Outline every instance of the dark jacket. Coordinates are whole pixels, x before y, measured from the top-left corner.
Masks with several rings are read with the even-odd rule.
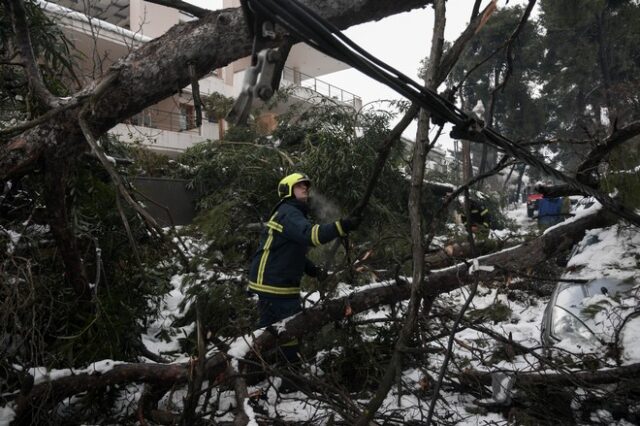
[[[249,289],[261,295],[284,297],[299,297],[300,283],[303,273],[313,276],[318,272],[316,266],[305,257],[309,246],[316,246],[329,242],[337,237],[347,235],[340,221],[328,224],[316,225],[312,224],[307,217],[308,211],[307,205],[294,199],[287,199],[275,209],[262,235],[259,247],[251,263],[249,274]]]
[[[562,214],[562,206],[563,202],[562,198],[549,198],[545,197],[540,199],[538,215],[538,224],[545,226],[551,226],[559,223],[564,220],[564,216]]]
[[[469,198],[470,215],[471,219],[471,225],[483,226],[486,228],[490,228],[491,220],[489,209],[477,201]],[[466,216],[463,213],[462,219],[464,224],[467,224]]]

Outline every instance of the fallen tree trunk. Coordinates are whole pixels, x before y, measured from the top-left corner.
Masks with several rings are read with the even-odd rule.
[[[172,95],[191,83],[190,66],[194,69],[195,77],[201,78],[213,70],[224,66],[251,53],[252,41],[249,37],[245,20],[240,7],[210,12],[198,20],[176,25],[162,36],[145,44],[114,64],[108,73],[101,81],[109,80],[109,88],[92,107],[92,116],[87,119],[91,131],[96,139],[118,123],[140,111]],[[43,156],[61,152],[70,157],[88,149],[78,122],[79,113],[95,87],[100,86],[100,81],[95,81],[65,102],[59,113],[51,115],[43,122],[6,141],[0,142],[0,181],[18,177],[38,167]],[[390,2],[382,0],[356,0],[320,1],[300,0],[340,29],[429,5],[430,0],[407,0]]]
[[[410,295],[410,286],[399,284],[375,285],[342,298],[329,300],[321,305],[304,311],[286,321],[283,326],[258,332],[252,337],[242,336],[236,340],[246,346],[245,356],[249,351],[259,352],[272,348],[279,342],[286,342],[321,329],[324,325],[370,309],[408,299]],[[35,385],[29,394],[19,397],[16,406],[16,424],[28,424],[31,410],[46,404],[53,404],[79,393],[111,385],[135,382],[169,385],[184,384],[188,378],[187,364],[121,364],[102,374],[80,374]],[[475,259],[483,266],[501,266],[491,271],[485,270],[479,272],[478,277],[483,282],[504,276],[504,270],[523,271],[569,248],[583,237],[586,230],[613,225],[615,218],[601,210],[549,230],[541,236],[526,243],[492,254]],[[471,282],[474,276],[468,273],[472,263],[467,262],[429,273],[421,290],[422,296],[434,296],[454,290]],[[207,360],[205,369],[207,377],[220,379],[227,368],[230,355],[219,351]]]
[[[623,381],[636,381],[640,375],[640,363],[610,369],[591,371],[579,371],[573,372],[569,375],[565,373],[525,372],[514,372],[513,374],[516,379],[515,386],[521,387],[541,385],[548,386],[580,386],[599,385],[613,383],[619,383]],[[492,379],[490,372],[466,371],[459,376],[461,381],[472,384],[491,385]]]

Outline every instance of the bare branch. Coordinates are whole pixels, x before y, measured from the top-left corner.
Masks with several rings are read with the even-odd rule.
[[[633,364],[612,369],[592,371],[574,371],[570,375],[562,373],[520,372],[514,372],[516,379],[515,386],[539,385],[550,386],[574,386],[576,382],[585,385],[597,385],[613,383],[620,383],[626,381],[636,381],[640,375],[640,364]],[[471,371],[467,371],[463,373],[461,378],[470,382],[483,384],[487,385],[491,385],[491,373]]]
[[[120,176],[116,171],[92,134],[86,118],[88,114],[88,104],[83,109],[78,118],[78,123],[84,134],[88,143],[104,168],[108,173],[112,180],[118,192],[123,198],[145,221],[150,229],[154,230],[159,238],[164,241],[166,240],[162,229],[155,219],[138,203],[133,199],[127,190]],[[188,269],[189,263],[183,251],[174,244],[174,249],[179,256],[184,266]]]
[[[378,154],[375,165],[366,190],[359,203],[354,209],[352,214],[358,216],[362,213],[368,202],[373,191],[377,185],[377,182],[393,145],[399,140],[402,134],[413,120],[420,109],[416,104],[412,104],[400,121],[394,127],[381,145],[377,150]]]
[[[535,6],[536,0],[529,0],[527,7],[524,12],[518,25],[511,35],[507,41],[506,59],[507,65],[507,69],[499,88],[504,89],[512,73],[513,69],[513,45],[515,41],[523,29],[529,18],[531,14],[533,7]]]
[[[422,298],[420,290],[424,279],[424,253],[421,211],[420,210],[426,156],[430,148],[428,135],[429,131],[430,112],[423,109],[420,114],[416,139],[413,150],[410,194],[408,204],[411,227],[411,233],[413,268],[410,300],[405,321],[401,330],[391,358],[377,390],[356,422],[357,426],[365,426],[372,420],[389,391],[400,366],[403,354],[399,349],[406,346],[414,332]],[[434,0],[434,27],[432,33],[431,48],[425,81],[425,86],[433,91],[437,89],[437,78],[442,56],[446,18],[446,11],[445,0]]]
[[[436,79],[440,84],[446,78],[459,58],[462,52],[468,43],[478,31],[482,23],[481,17],[487,13],[491,4],[484,9],[482,13],[474,18],[443,56],[439,67],[439,71]]]
[[[468,79],[470,75],[493,57],[506,47],[510,47],[516,39],[524,27],[530,15],[532,9],[535,4],[536,0],[529,0],[527,7],[516,28],[509,38],[484,59],[478,63],[468,71],[458,84],[458,85],[453,88],[453,93],[457,92],[464,82]],[[478,27],[482,22],[478,22]],[[483,15],[487,12],[483,12]]]
[[[478,16],[479,11],[482,1],[483,0],[475,0],[471,15],[471,20],[472,20]]]
[[[609,153],[620,146],[624,143],[640,135],[640,121],[635,121],[622,128],[614,130],[608,138],[598,145],[588,154],[586,159],[580,165],[577,172],[576,179],[586,185],[597,188],[600,182],[592,173],[597,169],[599,164],[604,160]],[[540,192],[547,196],[555,197],[573,195],[592,195],[587,192],[581,191],[570,185],[562,184],[563,185],[546,186],[540,187]],[[589,141],[584,141],[581,143],[592,143]]]
[[[640,134],[640,121],[636,121],[620,129],[616,129],[603,143],[598,145],[589,153],[587,157],[579,167],[576,176],[578,180],[586,184],[594,185],[596,180],[592,173],[596,170],[598,166],[610,152],[624,143]]]

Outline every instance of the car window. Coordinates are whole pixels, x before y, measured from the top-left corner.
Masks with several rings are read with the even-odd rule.
[[[559,292],[557,296],[555,305],[564,307],[564,308],[572,311],[580,312],[578,307],[581,303],[583,299],[587,296],[584,291],[582,285],[574,285],[565,288]]]
[[[625,293],[632,289],[634,285],[633,282],[625,282],[615,279],[598,279],[585,284],[586,291],[589,296],[592,296],[600,294],[609,295],[607,296],[614,297],[621,293]]]

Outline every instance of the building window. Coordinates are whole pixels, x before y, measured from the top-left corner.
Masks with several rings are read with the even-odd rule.
[[[180,104],[180,131],[189,130],[195,128],[195,109],[193,105],[187,104]]]

